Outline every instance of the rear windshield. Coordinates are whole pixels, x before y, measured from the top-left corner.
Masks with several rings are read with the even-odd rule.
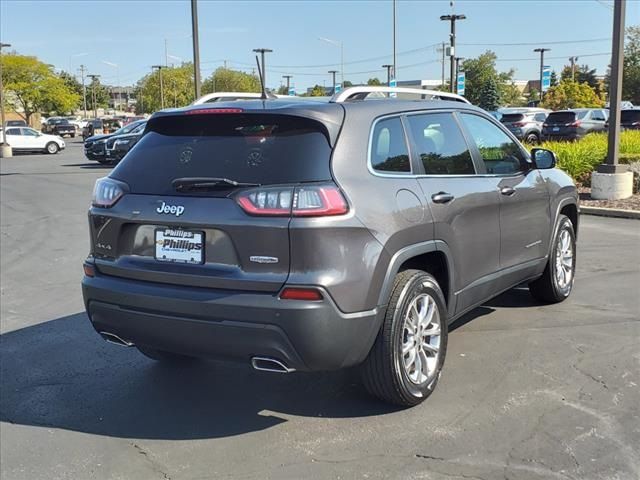
[[[622,110],[621,113],[621,122],[623,123],[627,123],[640,122],[640,110]]]
[[[576,117],[576,112],[553,112],[549,114],[546,120],[547,123],[571,123],[575,121]]]
[[[225,178],[243,183],[276,184],[325,181],[331,179],[330,166],[331,149],[323,126],[318,122],[300,117],[268,114],[219,114],[215,115],[187,115],[160,117],[149,122],[147,133],[110,175],[127,183],[133,193],[165,195],[177,195],[172,185],[173,179],[187,177],[210,177]]]
[[[503,123],[510,123],[519,122],[523,120],[524,118],[524,114],[520,113],[516,113],[518,114],[505,114],[501,117],[500,121]]]

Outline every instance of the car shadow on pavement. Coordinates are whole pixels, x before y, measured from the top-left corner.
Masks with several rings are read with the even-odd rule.
[[[63,164],[60,166],[67,167],[79,167],[85,169],[111,169],[115,166],[113,165],[104,165],[96,162],[93,162],[89,163],[85,163],[67,164]]]
[[[256,372],[249,365],[199,360],[184,367],[167,367],[143,357],[135,348],[126,348],[106,343],[95,333],[84,312],[6,333],[0,336],[0,421],[23,425],[34,425],[125,438],[168,439],[197,439],[225,437],[266,429],[287,421],[289,416],[342,418],[371,416],[394,412],[398,409],[371,398],[361,388],[352,370],[326,373],[300,373],[285,375]]]

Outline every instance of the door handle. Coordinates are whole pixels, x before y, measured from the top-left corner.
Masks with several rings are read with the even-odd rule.
[[[447,203],[451,201],[455,198],[454,195],[442,191],[432,195],[432,201],[435,203],[443,204]]]
[[[503,187],[499,190],[502,195],[511,196],[516,192],[514,188],[510,187]]]

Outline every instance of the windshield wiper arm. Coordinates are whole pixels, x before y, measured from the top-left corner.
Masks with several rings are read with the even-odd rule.
[[[248,187],[258,186],[261,184],[254,183],[240,182],[226,178],[216,177],[184,177],[175,179],[172,181],[172,185],[177,191],[197,189],[217,189]]]

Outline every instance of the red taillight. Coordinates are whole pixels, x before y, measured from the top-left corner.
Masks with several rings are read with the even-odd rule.
[[[94,266],[86,263],[84,263],[83,266],[84,274],[89,277],[94,277],[95,275],[95,270]]]
[[[517,122],[512,124],[515,127],[524,127],[526,124],[526,122]]]
[[[112,179],[108,177],[103,177],[96,181],[93,194],[92,205],[96,207],[109,208],[116,204],[119,199],[125,194],[125,188],[129,188],[123,183]]]
[[[318,301],[324,299],[321,293],[318,289],[312,288],[285,287],[281,292],[279,298],[285,300],[293,300],[314,301]]]
[[[237,202],[247,214],[260,216],[289,216],[308,217],[341,215],[348,212],[348,205],[338,187],[334,185],[309,185],[311,186],[287,187],[262,187],[244,191],[237,196]]]
[[[205,108],[201,109],[197,109],[185,112],[186,115],[207,114],[232,114],[243,113],[244,110],[239,108]]]
[[[580,121],[575,121],[569,124],[568,125],[568,126],[573,127],[578,127],[582,124],[581,123]]]
[[[543,127],[547,127],[550,125],[547,123],[543,123]]]

